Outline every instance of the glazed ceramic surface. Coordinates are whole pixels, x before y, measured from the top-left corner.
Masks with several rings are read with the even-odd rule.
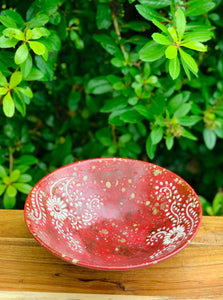
[[[199,227],[201,219],[201,206],[198,198],[193,189],[182,179],[173,173],[156,165],[136,160],[115,158],[88,160],[72,164],[57,170],[42,179],[33,189],[26,200],[25,209],[25,220],[30,231],[39,243],[56,256],[75,264],[87,267],[108,270],[122,270],[143,267],[154,264],[175,254],[185,247],[195,235]]]

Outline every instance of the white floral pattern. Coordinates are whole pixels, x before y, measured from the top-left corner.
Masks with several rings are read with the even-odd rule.
[[[49,200],[47,202],[47,206],[48,210],[50,213],[51,217],[55,218],[56,219],[61,221],[65,220],[68,215],[68,210],[66,204],[62,201],[60,197],[58,197],[54,196],[53,198],[49,198]]]
[[[178,227],[174,227],[168,232],[167,233],[164,238],[163,243],[165,245],[169,245],[174,243],[182,239],[185,235],[185,231],[184,226],[180,225],[176,226]]]

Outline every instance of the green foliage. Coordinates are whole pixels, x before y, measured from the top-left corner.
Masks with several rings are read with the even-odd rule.
[[[200,0],[181,1],[177,0],[154,1],[150,0],[93,0],[67,1],[63,0],[9,1],[3,0],[0,18],[0,207],[9,208],[22,208],[27,194],[35,183],[48,173],[63,165],[86,158],[119,156],[152,161],[172,170],[186,179],[203,197],[204,207],[213,207],[203,210],[210,214],[222,214],[221,200],[213,200],[217,192],[221,194],[223,178],[222,164],[223,114],[223,54],[222,28],[223,24],[222,1]]]

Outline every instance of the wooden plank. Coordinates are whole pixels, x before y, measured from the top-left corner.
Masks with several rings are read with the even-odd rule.
[[[190,298],[184,298],[186,297],[181,298],[175,297],[149,296],[145,296],[127,295],[129,296],[121,295],[111,295],[89,294],[85,294],[63,293],[52,293],[30,292],[0,292],[0,299],[9,300],[65,300],[119,300],[178,300],[192,300],[196,299],[201,300],[222,300],[222,297],[214,297]]]
[[[169,259],[151,267],[135,270],[112,272],[95,270],[84,268],[69,264],[55,257],[37,243],[27,229],[24,222],[23,211],[0,211],[0,263],[1,267],[0,278],[0,291],[25,291],[42,292],[75,293],[114,295],[132,295],[158,297],[163,300],[167,297],[180,297],[183,299],[188,299],[192,296],[198,299],[205,299],[205,297],[214,297],[213,299],[223,298],[223,218],[219,217],[203,217],[202,225],[195,239],[182,251],[173,257]]]

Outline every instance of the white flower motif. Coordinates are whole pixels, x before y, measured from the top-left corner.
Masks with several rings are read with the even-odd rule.
[[[175,227],[168,232],[164,237],[163,243],[164,245],[168,245],[172,244],[181,239],[185,236],[184,226],[180,225],[176,226],[178,227]]]
[[[59,198],[61,197],[57,197],[53,196],[55,197],[49,199],[47,203],[47,207],[49,211],[51,216],[56,219],[61,221],[65,220],[68,215],[68,210],[65,203]]]

